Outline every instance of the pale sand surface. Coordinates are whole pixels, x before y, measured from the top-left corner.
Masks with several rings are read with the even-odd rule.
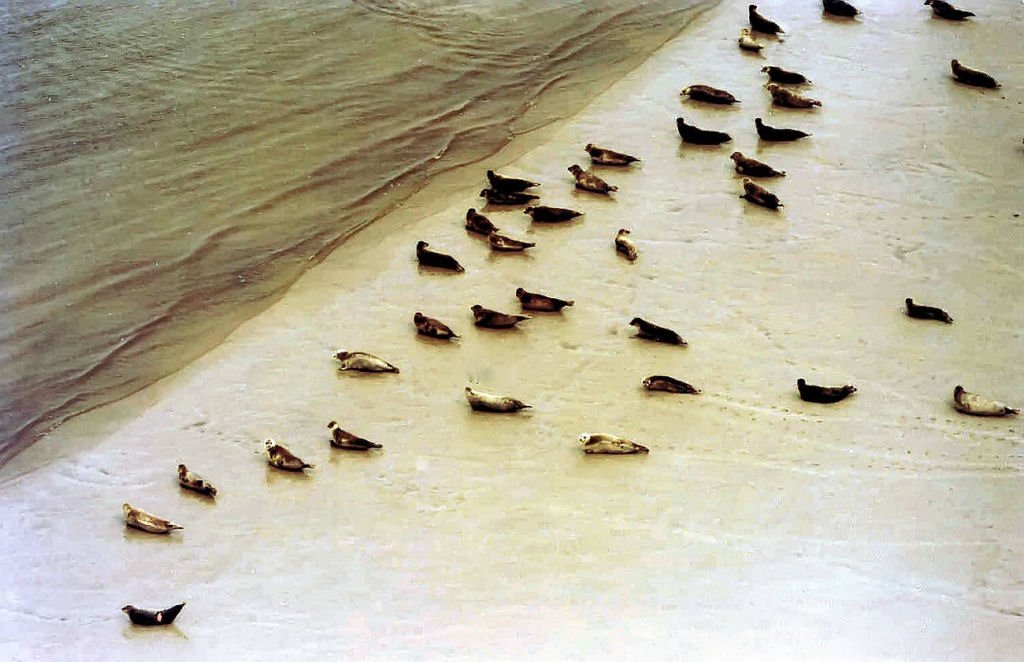
[[[346,243],[275,305],[192,366],[121,406],[81,417],[21,455],[3,470],[0,547],[7,572],[0,598],[0,657],[7,659],[465,658],[470,659],[1017,659],[1024,644],[1024,523],[1022,421],[964,418],[949,406],[953,385],[1012,402],[1024,402],[1021,324],[1024,314],[1024,198],[1020,189],[1023,64],[1021,3],[973,4],[983,18],[961,25],[936,21],[918,2],[860,3],[868,16],[853,24],[822,19],[815,4],[772,1],[760,9],[788,29],[785,43],[768,40],[765,59],[739,53],[734,43],[747,3],[724,3],[503,172],[542,180],[544,203],[582,208],[586,218],[563,227],[530,226],[520,210],[486,212],[504,231],[539,242],[528,256],[494,256],[461,222],[483,179],[416,200]],[[538,315],[513,333],[473,329],[468,307],[475,302],[512,313],[516,286],[577,300],[564,315]],[[613,201],[573,191],[566,166],[585,160],[588,140],[641,155],[642,168],[600,171],[622,189]],[[747,205],[727,155],[735,148],[789,172],[788,178],[763,182],[787,204],[780,214]],[[818,111],[769,110],[760,67],[767,62],[797,69],[815,81],[806,93],[825,102]],[[649,457],[586,457],[575,440],[586,430],[621,433],[652,447]],[[472,413],[461,394],[468,382],[535,404],[529,413],[508,417]],[[400,376],[337,374],[330,352],[337,348],[370,350],[401,366]],[[183,524],[186,530],[166,538],[125,530],[119,509],[124,500]],[[126,603],[158,607],[189,601],[171,629],[133,629],[117,608]],[[260,452],[264,437],[276,438],[318,466],[305,477],[267,469]],[[815,383],[854,383],[861,391],[832,408],[800,402],[794,384],[802,376]],[[412,254],[418,238],[457,255],[468,270],[461,276],[419,272]],[[735,142],[721,148],[681,147],[673,122],[680,113],[698,125],[731,131]],[[636,314],[674,328],[691,342],[685,349],[631,340],[627,321]],[[679,101],[678,90],[696,81],[731,89],[744,103],[726,110]],[[364,457],[329,449],[326,423],[331,421],[386,446]],[[1005,87],[993,92],[959,86],[948,78],[951,57],[991,72]],[[751,121],[756,116],[815,134],[800,143],[759,146]],[[448,322],[464,339],[449,345],[416,337],[410,317],[417,309]],[[222,489],[215,505],[178,489],[174,468],[183,461]],[[639,382],[653,372],[673,375],[706,389],[697,397],[645,393]],[[950,310],[954,326],[908,320],[900,310],[905,296]],[[641,258],[632,265],[614,253],[611,240],[619,227],[632,227]]]

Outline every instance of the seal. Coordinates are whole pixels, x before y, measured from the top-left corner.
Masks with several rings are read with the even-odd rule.
[[[500,231],[494,224],[487,217],[479,213],[473,208],[469,208],[466,214],[466,229],[472,232],[486,236],[492,232]]]
[[[824,13],[836,16],[845,17],[854,17],[860,14],[859,10],[844,0],[822,0]]]
[[[600,165],[613,166],[627,166],[635,162],[640,162],[639,158],[609,149],[596,146],[589,142],[584,148],[590,156],[592,163]]]
[[[496,173],[492,170],[488,170],[486,174],[492,189],[496,191],[508,193],[515,193],[525,191],[527,188],[538,187],[542,184],[519,178],[506,177]]]
[[[822,105],[819,100],[814,99],[800,95],[775,83],[769,83],[766,87],[772,98],[772,104],[783,107],[804,109]]]
[[[649,448],[625,438],[610,434],[598,433],[584,433],[579,436],[583,451],[588,454],[628,454],[649,453]]]
[[[496,329],[502,329],[511,328],[520,322],[532,319],[528,316],[518,315],[511,315],[485,308],[478,304],[470,307],[474,317],[476,326],[480,327]]]
[[[570,209],[545,206],[529,206],[524,209],[524,213],[530,216],[534,222],[555,223],[568,221],[581,216],[583,212]]]
[[[810,80],[800,73],[789,71],[776,66],[765,66],[760,70],[764,73],[767,73],[770,81],[782,84],[790,84],[794,85],[805,84],[811,84]]]
[[[956,58],[951,61],[952,73],[956,80],[962,83],[973,86],[993,89],[1000,87],[1000,84],[991,76],[979,70],[974,69],[961,64]]]
[[[509,206],[515,206],[527,204],[534,200],[539,199],[539,196],[533,194],[518,192],[503,192],[488,188],[480,191],[480,196],[486,199],[488,203],[496,205]]]
[[[973,12],[962,10],[949,3],[944,0],[925,0],[924,5],[932,7],[933,15],[940,18],[955,21],[962,21],[970,17],[976,16]]]
[[[987,399],[972,393],[965,391],[961,385],[956,385],[953,395],[954,407],[957,411],[967,414],[978,416],[1007,416],[1020,414],[1020,410],[997,401]]]
[[[340,449],[344,450],[365,451],[373,449],[379,449],[383,446],[352,434],[340,428],[336,421],[330,421],[327,427],[331,432],[332,437],[330,441],[331,446]]]
[[[535,243],[522,241],[511,238],[497,232],[493,232],[488,235],[488,242],[492,250],[503,252],[521,252],[536,245]]]
[[[501,413],[512,413],[532,407],[515,398],[507,396],[501,396],[475,390],[468,386],[465,389],[465,396],[471,407],[475,411],[483,411]]]
[[[779,200],[777,196],[759,185],[753,182],[748,178],[743,178],[744,193],[740,197],[758,205],[774,210],[784,206]]]
[[[515,294],[524,310],[551,312],[557,312],[566,307],[570,307],[574,305],[574,300],[565,300],[552,297],[542,294],[529,292],[520,287],[516,289]]]
[[[143,510],[135,508],[128,503],[124,503],[122,507],[123,512],[127,526],[139,529],[150,533],[163,534],[167,534],[174,530],[179,530],[184,528],[184,527],[156,516]]]
[[[585,171],[576,163],[568,168],[568,171],[574,175],[576,188],[579,189],[607,195],[618,190],[618,187],[609,184],[601,178],[591,172]]]
[[[717,145],[722,143],[731,141],[729,134],[722,132],[702,129],[692,125],[687,124],[683,117],[676,118],[677,129],[684,142],[701,145]]]
[[[341,363],[339,370],[344,371],[377,372],[397,373],[401,372],[398,368],[379,357],[369,353],[358,351],[348,352],[350,351],[339,350],[333,356]]]
[[[301,471],[307,468],[314,468],[314,465],[305,462],[295,455],[285,447],[277,443],[272,439],[266,439],[265,444],[268,464],[276,468],[289,471]]]
[[[739,46],[742,50],[754,52],[760,52],[763,48],[763,44],[755,40],[751,34],[750,28],[742,28],[740,31],[738,41]]]
[[[195,473],[191,471],[183,464],[178,464],[178,476],[179,484],[183,487],[198,492],[207,496],[214,497],[217,495],[217,489],[207,480]]]
[[[759,177],[778,177],[785,176],[785,172],[776,170],[770,166],[764,163],[748,157],[737,151],[731,154],[730,157],[734,163],[736,171],[742,174]]]
[[[807,384],[803,378],[799,378],[797,382],[799,393],[802,400],[816,403],[829,404],[841,401],[858,390],[853,385],[847,385],[836,387],[826,387]]]
[[[802,131],[786,128],[777,128],[763,123],[762,119],[759,116],[755,121],[756,130],[760,138],[767,141],[793,141],[813,135]]]
[[[623,228],[619,230],[615,238],[614,243],[617,252],[621,254],[627,259],[634,262],[638,258],[638,253],[635,245],[629,237],[631,231]]]
[[[436,319],[426,316],[419,312],[415,312],[413,320],[418,333],[428,337],[447,340],[460,337],[450,327]]]
[[[122,612],[126,613],[133,624],[144,626],[148,626],[169,625],[174,621],[186,603],[181,603],[171,607],[156,611],[137,608],[132,605],[127,605],[121,608]]]
[[[417,241],[416,250],[417,259],[420,265],[447,270],[454,271],[460,273],[466,271],[453,256],[431,250],[430,251],[428,242],[422,241]]]
[[[733,95],[727,91],[702,84],[696,84],[686,87],[681,91],[681,95],[686,96],[693,100],[718,105],[725,105],[739,103],[738,99]]]
[[[748,16],[751,27],[754,31],[769,34],[778,34],[784,32],[778,24],[762,16],[757,10],[757,5],[752,4],[748,6]]]
[[[907,316],[914,318],[940,321],[948,324],[952,324],[953,320],[949,314],[940,308],[915,304],[912,299],[908,297],[905,300]]]
[[[653,375],[643,380],[643,385],[646,390],[655,391],[660,391],[681,394],[701,394],[701,390],[687,383],[669,376],[661,375]]]
[[[656,325],[641,318],[636,317],[631,320],[629,324],[637,329],[637,334],[633,337],[674,345],[687,346],[687,342],[677,333],[667,328]]]

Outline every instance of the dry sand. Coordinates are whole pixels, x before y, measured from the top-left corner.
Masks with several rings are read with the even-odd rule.
[[[481,181],[430,191],[346,243],[275,305],[188,369],[124,403],[75,420],[15,459],[3,472],[0,548],[7,572],[0,600],[0,657],[11,659],[465,658],[470,659],[1016,659],[1024,642],[1022,421],[964,418],[949,407],[954,384],[1017,404],[1024,401],[1021,325],[1024,314],[1024,205],[1020,185],[1024,74],[1021,3],[974,4],[982,18],[960,25],[937,21],[918,2],[860,3],[868,15],[854,23],[822,19],[814,1],[799,7],[777,0],[760,6],[788,30],[784,43],[768,39],[763,60],[736,49],[746,3],[724,3],[503,171],[543,181],[544,203],[582,208],[586,217],[563,228],[530,226],[520,210],[487,212],[507,233],[539,242],[527,256],[494,255],[461,225]],[[577,300],[563,315],[538,315],[513,333],[476,330],[468,309],[473,303],[516,312],[516,286]],[[600,171],[621,190],[613,200],[573,191],[566,166],[586,162],[581,146],[590,141],[641,155],[642,168]],[[769,110],[760,67],[769,62],[806,72],[825,107],[816,111]],[[765,182],[787,205],[780,214],[747,205],[727,156],[735,148],[789,172],[788,178]],[[586,457],[575,440],[584,431],[616,431],[652,447],[649,457]],[[466,383],[520,397],[537,408],[514,417],[473,414],[461,395]],[[400,376],[338,374],[329,354],[336,347],[372,351],[402,366]],[[186,525],[169,539],[126,530],[119,512],[124,500]],[[117,609],[124,603],[155,607],[189,602],[172,628],[134,629]],[[455,276],[418,271],[412,247],[421,238],[460,257],[468,272]],[[318,466],[306,477],[267,469],[259,450],[273,436]],[[801,375],[814,383],[855,383],[860,392],[835,407],[802,403],[794,386]],[[732,133],[735,142],[722,148],[681,147],[673,122],[677,116]],[[627,321],[636,314],[674,328],[691,342],[686,350],[632,340]],[[678,89],[698,81],[732,90],[744,103],[726,110],[678,100]],[[331,421],[385,445],[384,452],[362,456],[329,449],[326,423]],[[1005,86],[994,93],[960,86],[948,78],[951,57],[993,73]],[[450,323],[464,338],[447,346],[415,336],[410,318],[417,309]],[[215,504],[178,490],[174,469],[181,461],[208,477],[222,490]],[[760,114],[771,124],[808,129],[815,137],[795,144],[759,145],[751,121]],[[669,373],[706,389],[697,397],[645,393],[639,382],[651,373]],[[948,309],[958,322],[952,326],[908,320],[900,310],[906,296]],[[617,228],[632,227],[641,258],[631,265],[613,251]]]

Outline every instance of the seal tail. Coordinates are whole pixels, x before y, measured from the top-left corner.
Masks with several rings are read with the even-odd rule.
[[[575,301],[573,300],[566,300],[564,304],[567,308],[568,307],[574,306]]]
[[[161,624],[169,624],[173,622],[185,605],[187,603],[181,603],[171,607],[162,611],[161,614]]]

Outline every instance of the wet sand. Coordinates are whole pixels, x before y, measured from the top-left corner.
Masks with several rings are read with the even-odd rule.
[[[983,18],[961,25],[940,22],[916,4],[873,8],[857,23],[822,19],[815,6],[760,5],[788,31],[785,42],[766,39],[765,58],[743,54],[734,43],[746,6],[720,6],[501,172],[543,181],[543,203],[586,210],[585,218],[563,226],[531,226],[520,210],[485,211],[506,233],[539,243],[525,256],[495,255],[461,223],[483,180],[440,183],[346,243],[270,308],[190,367],[127,402],[75,419],[3,468],[0,549],[10,572],[0,600],[0,655],[9,658],[259,657],[542,659],[1014,659],[1024,641],[1021,420],[965,418],[950,408],[953,385],[1020,405],[1024,270],[1024,200],[1019,187],[1024,59],[1018,40],[1024,6],[985,6]],[[587,163],[581,147],[590,141],[643,156],[641,168],[599,171],[621,191],[611,200],[573,190],[566,166]],[[538,314],[514,333],[474,329],[469,305],[517,312],[516,286],[577,300],[561,315]],[[762,182],[787,205],[778,214],[746,204],[728,156],[735,148],[788,172],[789,177]],[[824,102],[819,111],[770,110],[759,68],[770,63],[802,71],[816,83],[805,92]],[[652,448],[649,457],[586,457],[575,438],[588,430],[624,434]],[[513,417],[472,413],[461,394],[466,383],[522,398],[536,409]],[[330,353],[339,348],[373,351],[402,367],[400,375],[338,374]],[[187,530],[165,538],[126,530],[119,512],[123,500],[183,524]],[[265,437],[274,437],[318,467],[304,477],[267,469],[260,451]],[[118,607],[167,605],[189,602],[171,629],[133,629]],[[813,383],[854,383],[860,392],[834,407],[802,403],[794,385],[800,376]],[[673,124],[679,114],[700,126],[730,131],[735,141],[718,149],[682,146]],[[412,253],[418,238],[459,257],[468,271],[456,276],[419,270]],[[744,102],[725,110],[678,100],[678,90],[697,81],[725,87]],[[330,449],[325,425],[331,420],[386,447],[365,457]],[[691,345],[682,349],[630,339],[633,315],[679,330]],[[178,489],[174,469],[180,461],[209,478],[222,490],[215,504]],[[416,309],[449,323],[464,338],[448,345],[416,336],[410,319]],[[963,87],[948,78],[952,56],[1003,81],[997,92]],[[815,136],[793,144],[759,144],[751,121],[760,114],[769,124],[802,128]],[[705,389],[696,397],[646,393],[639,382],[654,373],[671,374]],[[909,320],[900,311],[905,297],[951,311],[953,326]],[[631,227],[641,257],[631,265],[614,252],[611,240],[619,227]]]

